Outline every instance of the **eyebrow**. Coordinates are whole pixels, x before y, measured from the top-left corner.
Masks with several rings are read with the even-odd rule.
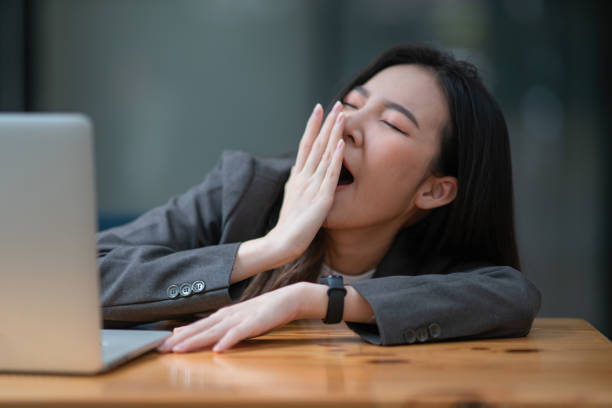
[[[399,112],[403,114],[415,124],[418,129],[421,129],[416,118],[412,112],[408,109],[401,105],[397,103],[386,100],[385,99],[384,106],[388,108]],[[361,86],[357,86],[353,89],[359,93],[366,97],[366,98],[370,96],[370,92]]]

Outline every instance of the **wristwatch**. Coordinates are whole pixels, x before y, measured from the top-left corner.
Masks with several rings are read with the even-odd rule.
[[[344,298],[347,292],[343,285],[343,276],[333,275],[329,275],[321,278],[319,283],[328,285],[329,289],[327,290],[328,298],[328,304],[326,316],[323,320],[323,323],[330,324],[338,323],[342,321],[344,305]]]

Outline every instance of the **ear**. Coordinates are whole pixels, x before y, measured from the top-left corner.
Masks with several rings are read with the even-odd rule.
[[[424,210],[428,210],[443,206],[452,202],[455,198],[457,193],[458,183],[456,177],[450,176],[439,177],[431,175],[428,179],[424,181],[417,191],[415,202],[416,207]]]

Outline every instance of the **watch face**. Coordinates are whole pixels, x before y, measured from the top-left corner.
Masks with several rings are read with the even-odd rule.
[[[343,278],[342,276],[334,275],[330,275],[328,278],[328,286],[332,289],[340,288],[344,288],[343,282]]]

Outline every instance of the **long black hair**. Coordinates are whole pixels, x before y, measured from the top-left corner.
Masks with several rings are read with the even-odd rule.
[[[423,226],[423,236],[418,251],[420,256],[449,256],[458,261],[483,261],[498,265],[506,265],[520,270],[520,262],[516,242],[514,224],[514,206],[511,156],[507,126],[500,107],[484,86],[475,66],[465,61],[456,60],[452,55],[424,45],[398,45],[382,53],[340,91],[334,101],[343,100],[352,89],[365,83],[376,74],[388,67],[403,64],[415,64],[430,70],[434,75],[445,96],[451,120],[442,127],[440,152],[431,167],[434,174],[441,176],[455,176],[458,182],[457,196],[451,203],[431,210],[419,224]],[[242,297],[244,299],[299,281],[313,281],[317,279],[325,251],[325,240],[323,232],[319,232],[305,253],[294,261],[280,268],[258,274],[249,284]]]

